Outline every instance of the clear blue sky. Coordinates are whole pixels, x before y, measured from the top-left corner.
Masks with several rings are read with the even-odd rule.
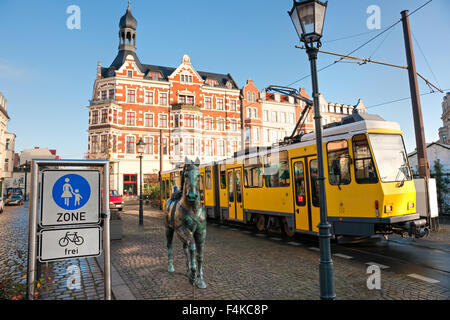
[[[127,1],[47,0],[34,1],[0,0],[0,91],[8,98],[9,131],[16,134],[16,152],[36,146],[57,149],[58,154],[66,158],[81,158],[87,149],[88,107],[95,78],[97,61],[108,67],[117,54],[119,22],[127,7]],[[177,67],[184,53],[189,55],[196,70],[232,74],[240,87],[251,77],[260,90],[272,84],[287,85],[309,74],[309,63],[305,52],[294,47],[299,41],[287,12],[292,6],[292,0],[242,0],[216,1],[206,0],[184,1],[158,1],[132,0],[132,11],[138,22],[137,53],[142,63]],[[330,0],[326,17],[322,50],[348,53],[400,19],[400,12],[405,9],[413,11],[428,0]],[[378,65],[359,66],[354,64],[339,63],[319,73],[319,88],[328,101],[350,104],[355,104],[360,97],[368,107],[392,100],[410,97],[407,71]],[[414,41],[417,70],[432,82],[450,90],[449,31],[450,0],[435,0],[410,18],[412,30],[433,71],[434,76]],[[352,55],[406,65],[402,28],[400,24]],[[377,113],[387,120],[399,122],[405,133],[405,141],[408,153],[416,148],[410,99],[401,102],[370,108],[370,113]],[[443,94],[438,93],[421,97],[427,143],[438,139],[438,128],[443,125],[440,117]],[[66,27],[67,7],[74,4],[81,8],[81,30],[70,30]],[[372,31],[367,28],[366,22],[370,15],[366,13],[367,7],[375,4],[381,8],[381,30]],[[337,58],[319,54],[319,68],[333,62]],[[311,79],[307,78],[293,86],[302,86],[311,94]],[[430,92],[423,81],[419,80],[420,92]],[[362,33],[362,35],[337,41],[331,41]]]

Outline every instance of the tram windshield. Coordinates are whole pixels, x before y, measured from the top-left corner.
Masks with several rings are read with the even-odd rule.
[[[369,134],[369,139],[370,139],[375,159],[378,166],[379,174],[382,182],[398,182],[407,180],[411,180],[411,172],[408,164],[406,152],[403,141],[402,136],[398,134]]]

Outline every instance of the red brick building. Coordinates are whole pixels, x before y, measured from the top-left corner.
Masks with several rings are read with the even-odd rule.
[[[162,162],[163,170],[171,169],[186,157],[194,159],[198,156],[203,163],[221,159],[231,155],[241,147],[241,113],[240,90],[231,75],[197,71],[192,64],[188,55],[184,55],[178,67],[170,67],[142,64],[136,53],[136,34],[137,22],[128,6],[126,14],[120,19],[119,48],[117,56],[109,67],[103,67],[98,64],[92,99],[89,108],[88,159],[107,158],[111,161],[111,186],[126,195],[136,195],[139,175],[139,159],[137,155],[136,144],[141,138],[146,144],[143,159],[144,183],[156,179]]]

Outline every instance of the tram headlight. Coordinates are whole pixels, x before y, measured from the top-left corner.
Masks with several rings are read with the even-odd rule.
[[[409,202],[408,205],[407,209],[409,210],[414,208],[415,205],[414,202]]]
[[[392,212],[393,206],[391,205],[387,205],[386,204],[385,209],[386,214],[388,212]]]

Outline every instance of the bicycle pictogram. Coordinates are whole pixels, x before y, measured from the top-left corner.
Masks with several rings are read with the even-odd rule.
[[[71,242],[79,246],[79,245],[83,244],[84,240],[84,238],[83,237],[78,235],[78,232],[70,233],[71,232],[66,232],[65,236],[59,240],[59,244],[61,247],[65,247]]]

